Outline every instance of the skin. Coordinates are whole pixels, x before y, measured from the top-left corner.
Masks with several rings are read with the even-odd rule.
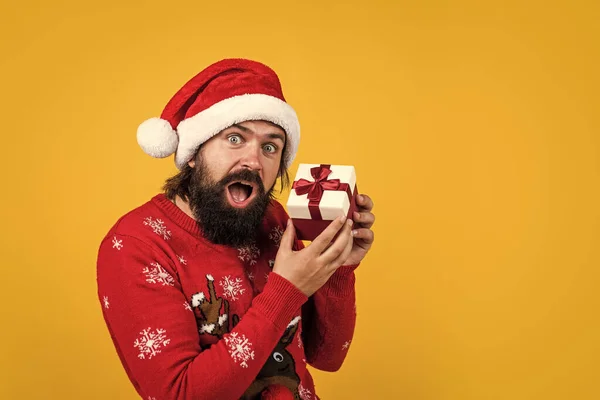
[[[203,158],[206,165],[210,166],[208,173],[212,181],[217,181],[231,173],[244,169],[257,171],[266,190],[273,187],[276,181],[285,141],[285,132],[278,126],[266,121],[246,121],[223,130],[207,141],[201,147],[199,156]],[[189,206],[183,199],[177,197],[176,204],[191,217],[194,218]],[[196,160],[192,160],[187,163],[193,168],[196,164]]]
[[[280,248],[273,271],[279,273],[293,282],[302,281],[299,288],[308,294],[317,290],[328,278],[340,265],[356,265],[362,261],[370,249],[374,240],[374,234],[371,228],[375,221],[375,216],[372,212],[374,205],[372,200],[369,196],[362,194],[357,197],[358,210],[347,223],[343,218],[333,221],[327,229],[306,248],[298,252],[292,251],[294,232],[293,224],[289,224],[282,239],[282,244],[290,244]],[[210,178],[217,181],[231,173],[245,168],[257,171],[266,190],[273,187],[277,179],[285,142],[285,132],[278,126],[266,121],[246,121],[223,130],[204,143],[199,154],[209,167]],[[176,203],[189,217],[194,218],[189,206],[182,198],[176,197]],[[316,273],[306,275],[302,264],[307,265]],[[342,229],[335,242],[331,243],[332,238]],[[195,168],[196,160],[191,160],[188,165]],[[356,221],[356,228],[351,230],[351,221]],[[291,268],[297,264],[296,272],[288,273],[295,268]],[[314,279],[314,284],[309,283],[311,275]],[[285,271],[280,265],[286,264]]]

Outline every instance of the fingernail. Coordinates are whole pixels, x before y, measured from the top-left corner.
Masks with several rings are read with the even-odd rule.
[[[353,221],[352,219],[348,219],[346,222],[348,226],[352,226],[353,222]]]
[[[361,202],[364,201],[364,196],[362,195],[358,195],[358,198]]]
[[[357,234],[357,230],[352,230],[351,234],[353,235],[351,236],[356,236]]]
[[[345,222],[346,218],[346,216],[342,215],[339,217],[339,221],[342,223]]]
[[[360,218],[360,214],[358,212],[354,212],[354,217],[355,219],[359,219]]]
[[[288,226],[290,226],[292,222],[291,217],[289,220],[288,218],[287,225]]]

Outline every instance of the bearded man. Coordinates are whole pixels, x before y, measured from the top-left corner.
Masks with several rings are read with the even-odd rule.
[[[186,83],[170,100],[159,118],[152,118],[139,125],[137,139],[144,152],[156,158],[174,155],[179,172],[165,182],[164,191],[118,219],[100,243],[97,265],[98,295],[106,325],[125,372],[142,399],[318,399],[308,365],[327,371],[337,371],[344,361],[353,336],[356,318],[354,272],[373,244],[373,201],[366,195],[357,196],[358,211],[350,218],[339,218],[306,247],[295,236],[293,223],[273,193],[278,177],[284,188],[289,182],[288,169],[298,149],[300,130],[296,114],[285,100],[278,77],[272,69],[259,62],[242,59],[224,59],[209,66]]]

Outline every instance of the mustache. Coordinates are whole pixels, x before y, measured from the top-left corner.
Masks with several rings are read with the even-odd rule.
[[[220,180],[219,184],[224,187],[230,183],[238,181],[245,181],[249,182],[256,183],[259,189],[260,193],[264,193],[265,191],[264,185],[260,176],[257,171],[245,169],[238,171],[230,174]]]

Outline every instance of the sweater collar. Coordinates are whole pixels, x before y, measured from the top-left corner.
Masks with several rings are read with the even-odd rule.
[[[173,222],[186,231],[196,237],[203,237],[196,221],[184,212],[175,204],[168,199],[164,193],[162,193],[155,196],[152,200],[157,206],[165,212]]]

